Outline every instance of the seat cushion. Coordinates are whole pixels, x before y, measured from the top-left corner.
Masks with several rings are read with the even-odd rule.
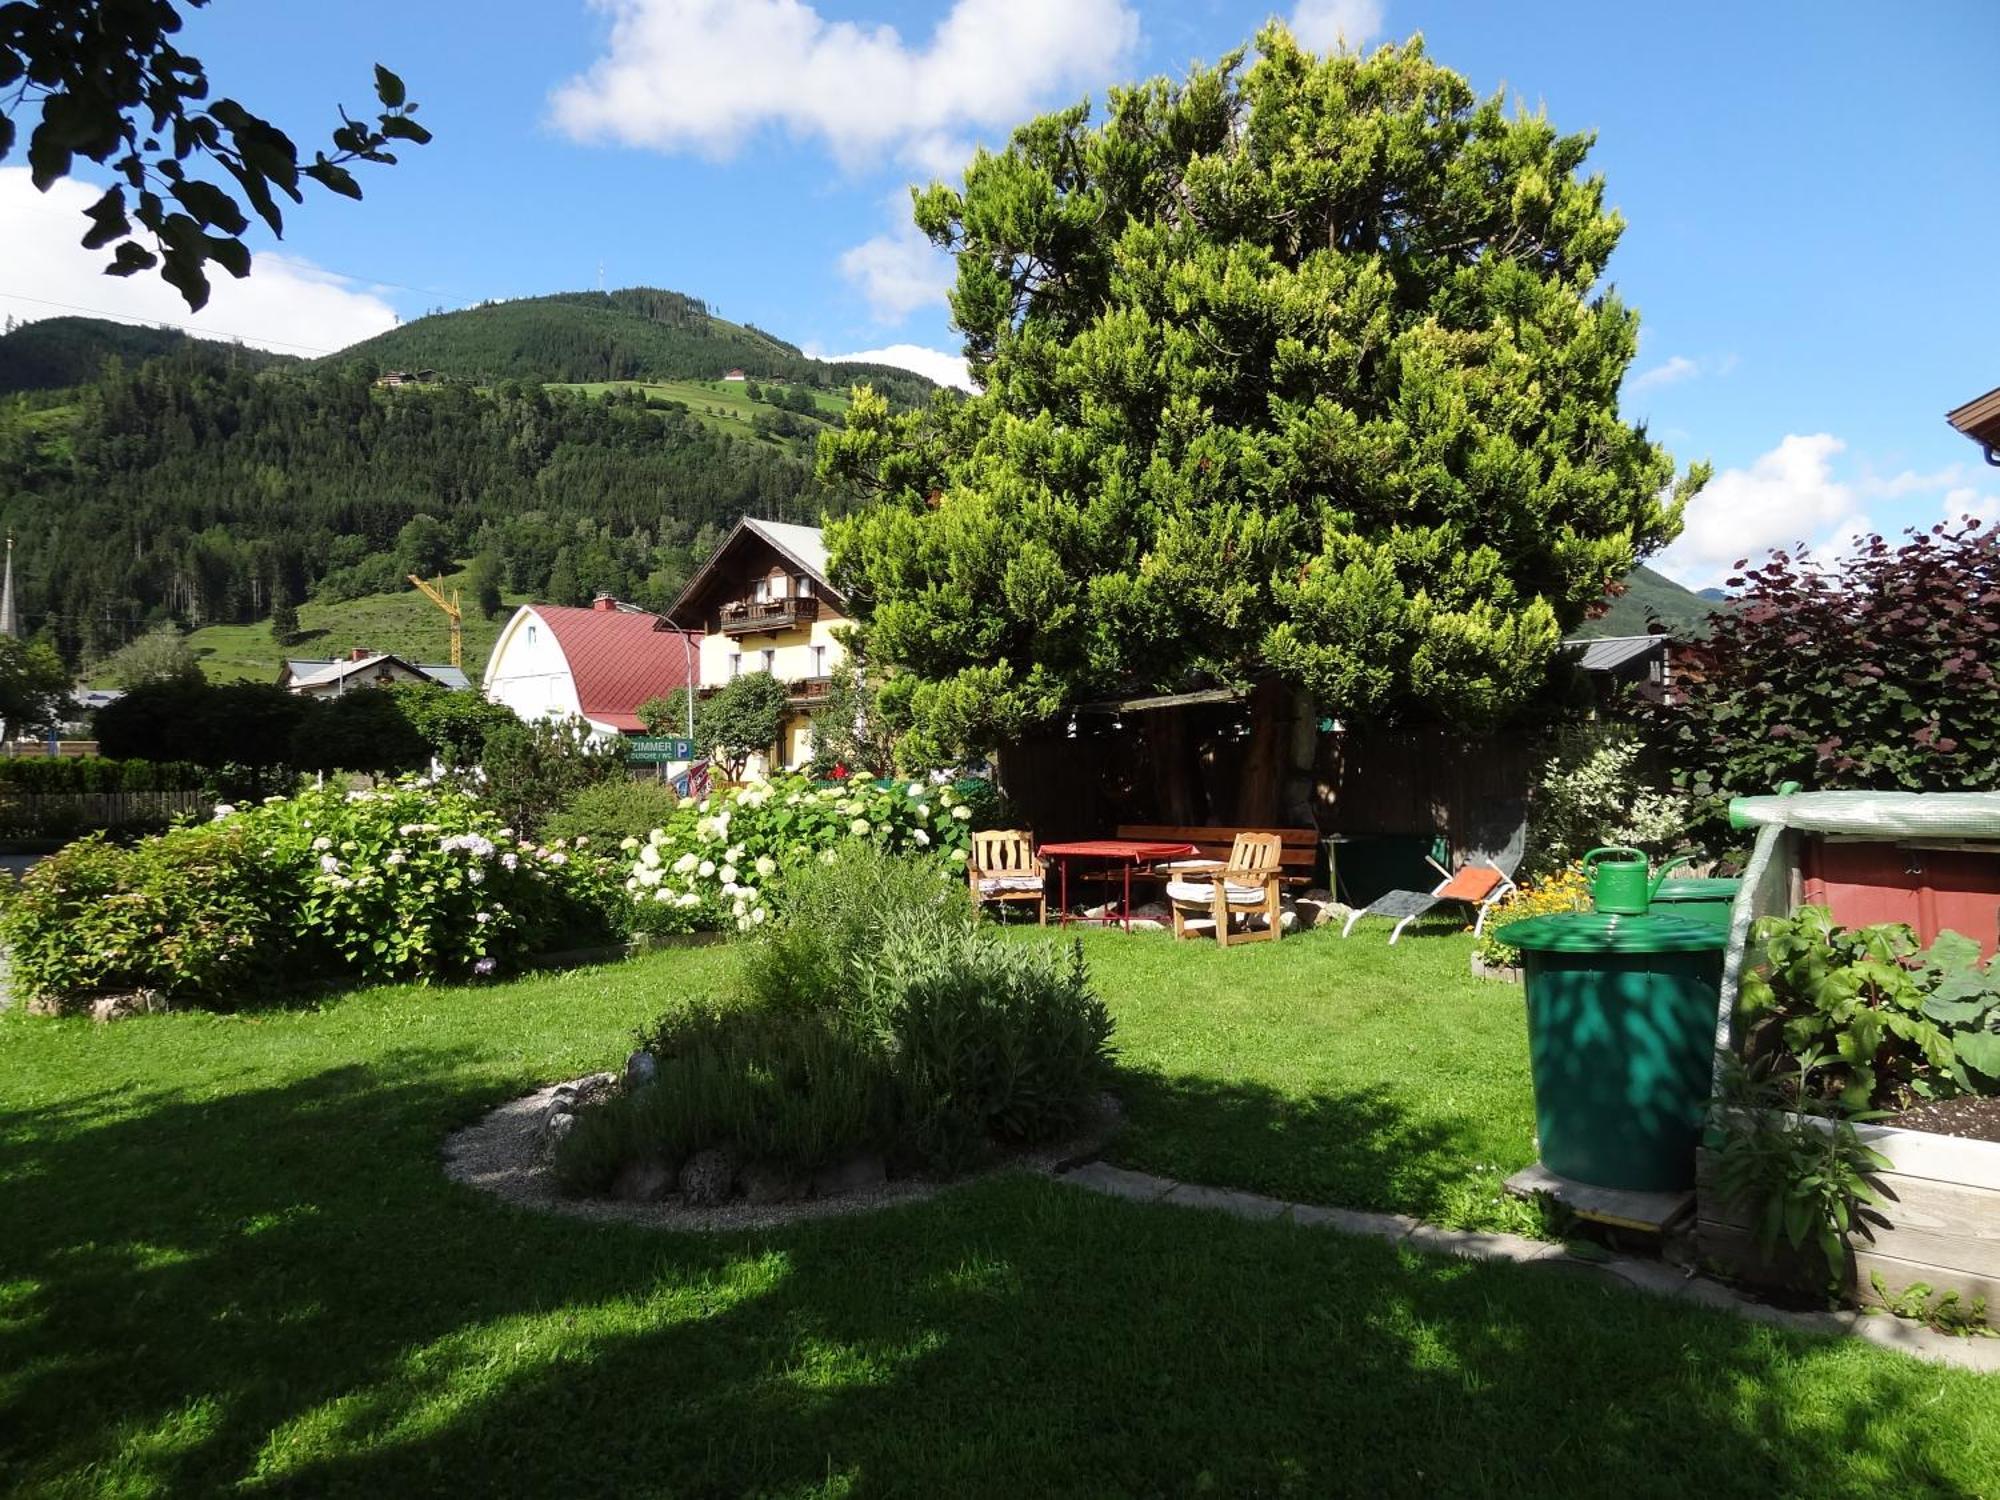
[[[1468,867],[1459,870],[1442,889],[1437,892],[1439,899],[1465,901],[1476,903],[1484,900],[1502,884],[1504,877],[1498,870],[1486,867]]]
[[[1213,885],[1209,882],[1170,881],[1165,890],[1170,901],[1206,905],[1213,904]],[[1243,905],[1264,902],[1267,889],[1261,885],[1249,885],[1230,882],[1226,884],[1226,897],[1230,904]]]
[[[1044,888],[1044,881],[1041,877],[1029,876],[1013,876],[1009,877],[985,877],[978,880],[978,888],[981,894],[990,895],[1006,892],[1038,892]]]

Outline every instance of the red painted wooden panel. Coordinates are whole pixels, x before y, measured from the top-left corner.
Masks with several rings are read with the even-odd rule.
[[[1941,850],[1906,847],[1891,843],[1837,842],[1809,837],[1802,857],[1805,902],[1829,907],[1838,923],[1851,927],[1886,921],[1907,922],[1926,944],[1947,928],[1977,940],[1988,958],[2000,950],[2000,847],[1976,850]]]

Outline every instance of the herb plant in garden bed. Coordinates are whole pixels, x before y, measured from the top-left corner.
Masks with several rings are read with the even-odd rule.
[[[964,893],[933,859],[898,858],[857,839],[793,874],[784,912],[741,953],[742,993],[727,1001],[680,1005],[662,1017],[626,1068],[624,1088],[579,1110],[554,1149],[556,1177],[570,1193],[655,1198],[678,1192],[689,1207],[714,1206],[740,1196],[759,1203],[853,1191],[896,1177],[957,1175],[1009,1151],[1063,1140],[1095,1117],[1110,1065],[1110,1017],[1091,987],[1079,948],[1025,945],[978,927]]]

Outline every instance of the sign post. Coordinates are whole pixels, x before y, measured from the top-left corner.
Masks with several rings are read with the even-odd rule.
[[[693,738],[678,736],[646,736],[627,738],[627,763],[634,765],[664,765],[671,762],[691,761],[696,757]]]

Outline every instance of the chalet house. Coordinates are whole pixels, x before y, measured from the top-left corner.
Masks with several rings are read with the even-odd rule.
[[[745,372],[739,368],[732,368],[724,373],[721,378],[724,382],[744,382],[747,378]]]
[[[1986,463],[2000,467],[2000,387],[1949,412],[1946,419],[1956,430],[1980,446]]]
[[[501,630],[482,678],[487,699],[510,707],[521,719],[564,718],[583,720],[600,736],[643,733],[637,710],[650,699],[664,697],[687,684],[695,674],[699,638],[669,630],[662,618],[604,595],[587,608],[535,604],[520,607]]]
[[[819,528],[746,518],[736,525],[667,611],[660,630],[683,630],[698,641],[700,693],[711,694],[746,672],[769,672],[787,685],[792,706],[777,743],[763,756],[752,758],[751,775],[803,767],[813,758],[812,712],[824,702],[833,675],[846,656],[833,631],[847,620],[844,600],[830,582],[823,536]]]
[[[466,690],[470,684],[461,669],[445,664],[412,663],[396,655],[357,648],[345,658],[333,660],[287,659],[279,674],[276,684],[297,695],[327,698],[338,697],[355,689],[404,683],[429,683],[455,690]]]
[[[1662,632],[1643,635],[1570,639],[1561,645],[1588,680],[1600,709],[1612,708],[1627,689],[1635,690],[1639,697],[1650,702],[1665,701],[1669,690],[1672,639]]]

